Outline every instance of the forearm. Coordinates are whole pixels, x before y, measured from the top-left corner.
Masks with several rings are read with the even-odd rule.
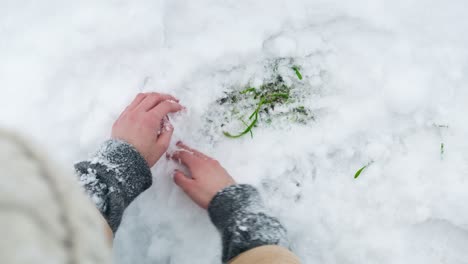
[[[120,224],[124,210],[136,197],[151,186],[152,182],[152,178],[150,169],[145,160],[135,148],[126,142],[117,140],[107,140],[101,147],[90,159],[75,164],[75,170],[81,184],[106,220],[114,233],[116,232]]]
[[[265,209],[259,193],[253,186],[247,185],[233,185],[222,190],[214,197],[210,204],[208,209],[210,218],[221,234],[223,245],[223,264],[244,252],[257,247],[268,245],[278,245],[287,248],[289,247],[285,229],[277,219],[265,213]]]

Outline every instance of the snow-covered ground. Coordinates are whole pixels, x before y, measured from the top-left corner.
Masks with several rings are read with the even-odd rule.
[[[157,91],[175,94],[188,108],[188,113],[172,118],[176,129],[174,140],[181,139],[219,159],[239,182],[250,183],[260,188],[268,204],[288,228],[293,250],[307,263],[468,263],[468,15],[467,0],[354,0],[258,0],[254,1],[232,0],[144,0],[126,1],[0,0],[0,125],[12,128],[30,136],[40,143],[65,167],[84,157],[109,135],[111,125],[125,105],[140,91]],[[162,159],[154,169],[155,184],[129,208],[115,242],[115,263],[220,263],[220,240],[205,212],[198,208],[173,184],[170,173],[176,165]],[[292,57],[301,63],[304,83],[313,89],[306,106],[314,111],[316,120],[305,126],[284,122],[277,126],[256,128],[254,138],[229,139],[206,129],[205,116],[210,113],[213,104],[231,84],[254,83],[261,79],[264,61],[280,57]],[[374,160],[358,179],[354,179],[355,171]]]

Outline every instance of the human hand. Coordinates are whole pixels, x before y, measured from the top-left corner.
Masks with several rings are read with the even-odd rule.
[[[123,140],[135,147],[148,163],[149,167],[153,167],[163,154],[167,151],[173,132],[173,128],[167,116],[170,113],[176,113],[184,108],[179,104],[177,99],[170,95],[155,93],[139,93],[133,101],[122,113],[112,127],[112,138]]]
[[[217,161],[196,150],[192,149],[178,141],[177,146],[181,149],[172,154],[172,159],[178,161],[187,166],[191,174],[191,178],[187,176],[182,172],[178,170],[175,171],[174,178],[175,183],[184,190],[185,193],[197,204],[202,208],[207,209],[209,204],[216,194],[216,193],[225,188],[236,183],[232,177],[228,173]]]

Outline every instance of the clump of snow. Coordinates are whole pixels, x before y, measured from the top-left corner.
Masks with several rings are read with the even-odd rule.
[[[53,0],[35,1],[19,0],[0,3],[0,124],[22,131],[43,144],[53,156],[65,166],[71,167],[74,161],[84,158],[108,137],[113,122],[138,91],[157,91],[175,94],[188,109],[187,114],[171,117],[175,130],[174,141],[181,139],[217,158],[238,181],[259,187],[267,203],[288,229],[294,251],[307,263],[464,263],[468,257],[468,150],[466,114],[468,110],[468,49],[468,24],[466,1],[405,0],[347,1],[341,0],[175,1],[76,1],[72,3]],[[177,165],[164,159],[154,167],[155,184],[127,210],[114,245],[115,263],[219,263],[221,252],[219,236],[203,210],[194,205],[172,181],[171,172]],[[220,136],[219,140],[211,140],[215,133],[206,130],[205,118],[214,102],[230,87],[251,82],[262,83],[261,62],[279,57],[292,57],[300,61],[305,82],[316,87],[304,105],[314,111],[315,121],[305,125],[289,124],[281,129],[257,128],[253,139],[246,137],[234,140]],[[375,161],[355,180],[354,173],[371,160]],[[444,154],[441,160],[440,144],[444,142]]]

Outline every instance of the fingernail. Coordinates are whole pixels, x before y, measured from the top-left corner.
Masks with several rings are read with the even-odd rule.
[[[183,144],[183,142],[179,140],[180,141],[177,141],[176,145],[178,146],[182,144]]]

